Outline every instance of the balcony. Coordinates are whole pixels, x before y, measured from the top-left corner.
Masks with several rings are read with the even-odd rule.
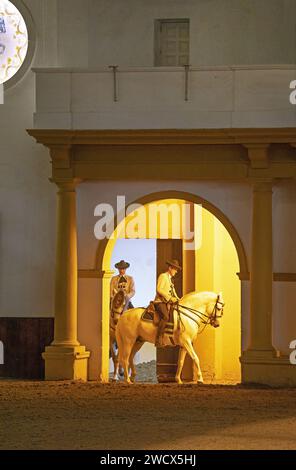
[[[191,68],[187,74],[185,68],[144,67],[138,68],[118,68],[115,74],[113,69],[108,67],[99,69],[33,68],[36,76],[36,111],[34,115],[34,125],[36,129],[155,129],[172,128],[176,129],[199,128],[296,127],[296,107],[289,102],[290,82],[296,79],[296,65],[279,66],[258,66]]]

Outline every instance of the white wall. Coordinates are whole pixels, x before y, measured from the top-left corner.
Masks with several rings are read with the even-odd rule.
[[[33,114],[35,106],[35,78],[32,72],[28,71],[23,80],[14,87],[5,92],[5,103],[0,106],[0,316],[53,316],[53,272],[55,220],[55,190],[48,180],[51,170],[47,150],[35,144],[31,137],[27,136],[26,129],[33,127]],[[25,4],[29,8],[37,29],[38,45],[33,65],[43,66],[56,65],[55,26],[54,0],[26,0]]]
[[[295,27],[296,7],[295,0],[148,0],[59,0],[59,64],[74,66],[92,66],[116,64],[122,66],[152,66],[154,62],[154,20],[160,18],[190,18],[190,42],[191,54],[190,61],[193,66],[200,65],[271,64],[294,63],[296,58],[296,46]]]
[[[273,189],[273,206],[274,210],[273,227],[273,243],[275,248],[274,253],[273,266],[274,272],[295,273],[296,271],[296,245],[295,241],[296,235],[296,186],[295,181],[283,181],[276,184]]]
[[[274,187],[273,196],[274,217],[273,220],[273,241],[274,251],[273,266],[274,272],[291,273],[296,273],[296,245],[295,241],[296,227],[296,185],[294,181],[286,182],[280,182]],[[296,339],[296,319],[294,305],[295,301],[296,287],[295,282],[274,282],[273,293],[273,331],[274,345],[280,350],[289,354],[289,345],[292,340]]]

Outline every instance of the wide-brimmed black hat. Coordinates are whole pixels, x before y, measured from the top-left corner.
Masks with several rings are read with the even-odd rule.
[[[120,269],[126,269],[130,267],[130,264],[127,262],[123,260],[121,260],[121,261],[115,264],[115,268]]]
[[[168,266],[171,266],[178,270],[182,270],[182,269],[181,265],[180,265],[178,260],[172,259],[174,260],[167,260],[166,263]]]

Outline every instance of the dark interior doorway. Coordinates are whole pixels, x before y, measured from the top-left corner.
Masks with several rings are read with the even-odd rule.
[[[156,368],[158,382],[174,382],[177,366],[179,350],[178,346],[174,347],[157,348],[156,360],[157,362],[157,370]],[[181,265],[182,265],[183,260],[182,239],[159,239],[157,242],[157,278],[163,271],[164,273],[167,269],[166,261],[170,259],[178,259]],[[181,298],[183,294],[183,286],[182,271],[175,276],[174,282],[177,294]]]

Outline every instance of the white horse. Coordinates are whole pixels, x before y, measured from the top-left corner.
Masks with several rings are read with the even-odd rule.
[[[174,344],[180,346],[177,371],[175,377],[177,383],[182,385],[181,374],[187,352],[193,361],[193,381],[202,383],[203,379],[199,359],[193,347],[193,342],[196,338],[201,324],[209,324],[216,328],[220,325],[219,319],[222,317],[224,304],[222,296],[222,293],[218,294],[211,292],[192,292],[182,297],[179,302],[179,307],[174,309],[174,323],[173,338]],[[155,343],[157,331],[157,327],[154,322],[145,321],[141,318],[145,308],[133,308],[123,313],[119,319],[116,330],[116,340],[118,345],[119,359],[120,364],[123,366],[125,382],[130,383],[135,381],[136,372],[133,359],[135,355],[145,342]],[[164,344],[172,346],[169,336],[164,335]],[[131,376],[129,376],[129,367],[131,370]]]
[[[113,361],[114,369],[113,378],[114,382],[119,380],[119,367],[118,354],[116,348],[116,330],[118,321],[125,307],[126,299],[124,292],[121,290],[119,290],[112,300],[110,308],[109,342],[109,357],[111,357]]]

